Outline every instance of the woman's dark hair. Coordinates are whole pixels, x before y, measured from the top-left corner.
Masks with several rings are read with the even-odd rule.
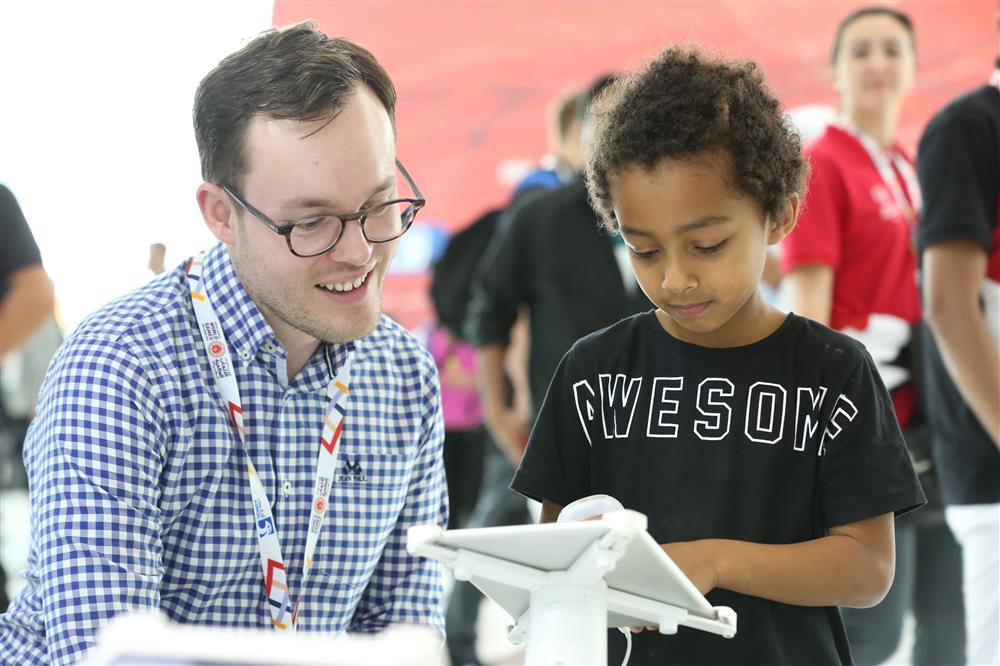
[[[652,170],[664,159],[690,159],[721,151],[729,158],[731,185],[756,200],[766,215],[779,217],[789,196],[802,193],[808,168],[802,156],[799,137],[783,115],[778,101],[765,86],[760,69],[753,63],[712,59],[693,49],[670,48],[651,61],[639,71],[611,85],[594,105],[595,132],[585,171],[590,199],[605,228],[614,233],[618,230],[609,191],[609,176],[633,167]]]
[[[884,15],[896,19],[906,30],[910,37],[914,53],[916,53],[915,32],[912,20],[905,14],[896,9],[885,6],[870,6],[856,10],[845,17],[837,27],[831,55],[831,64],[836,64],[840,50],[843,33],[849,25],[860,18],[876,15]]]
[[[246,127],[255,116],[303,121],[332,120],[344,107],[362,82],[371,88],[386,110],[394,127],[396,92],[390,77],[370,52],[346,39],[328,37],[311,21],[285,27],[267,30],[238,51],[225,58],[201,82],[195,95],[194,124],[204,180],[241,188],[248,165],[245,150]]]

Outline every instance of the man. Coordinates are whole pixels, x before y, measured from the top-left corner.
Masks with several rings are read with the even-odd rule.
[[[925,314],[933,335],[925,346],[927,380],[936,459],[946,510],[946,519],[963,551],[963,581],[967,635],[967,664],[1000,664],[1000,556],[996,547],[1000,540],[1000,394],[1000,208],[1000,60],[990,83],[953,101],[933,118],[920,141],[918,171],[924,202],[918,234],[922,262]]]
[[[4,240],[0,250],[0,362],[10,352],[19,348],[37,332],[54,313],[54,292],[52,283],[42,265],[40,253],[22,212],[13,194],[4,186],[0,184],[0,231]],[[0,464],[4,468],[0,474],[0,487],[8,484],[13,473],[7,471],[21,466],[15,459],[17,446],[23,433],[8,417],[9,405],[0,403]],[[6,590],[7,580],[5,570],[0,566],[0,614],[7,608],[9,602]]]
[[[79,659],[104,621],[127,610],[158,608],[174,621],[234,627],[372,632],[396,622],[425,623],[442,630],[440,571],[434,563],[408,555],[404,543],[409,525],[446,523],[447,511],[441,452],[443,428],[434,362],[411,335],[380,313],[382,283],[397,244],[424,200],[395,157],[394,87],[374,56],[350,41],[328,38],[308,23],[266,32],[221,62],[199,85],[193,114],[205,182],[196,190],[201,215],[221,244],[94,314],[68,339],[50,369],[25,454],[32,489],[33,531],[27,589],[0,620],[0,653],[12,664],[65,664]]]

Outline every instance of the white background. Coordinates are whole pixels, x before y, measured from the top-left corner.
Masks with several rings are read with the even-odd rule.
[[[168,268],[215,241],[200,218],[194,194],[202,179],[191,119],[194,93],[200,80],[220,59],[272,25],[273,0],[42,2],[30,0],[0,0],[0,69],[3,73],[0,103],[0,180],[15,193],[41,250],[44,264],[55,284],[61,321],[70,329],[95,308],[147,281],[152,275],[146,267],[150,243],[166,243]]]

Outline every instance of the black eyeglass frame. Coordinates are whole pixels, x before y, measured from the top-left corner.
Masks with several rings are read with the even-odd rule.
[[[296,252],[291,243],[291,233],[297,225],[315,219],[318,215],[312,215],[289,221],[285,224],[279,224],[237,194],[233,188],[223,183],[217,183],[232,199],[275,233],[284,237],[289,250],[293,255],[304,258],[314,257],[329,251],[338,244],[348,221],[358,220],[364,237],[368,243],[386,243],[401,237],[412,225],[419,210],[426,204],[426,200],[408,172],[397,158],[395,164],[416,196],[415,198],[397,198],[370,206],[354,213],[329,215],[341,220],[340,230],[336,237],[327,247],[314,253],[302,254]],[[390,238],[377,240],[369,238],[365,229],[366,218],[372,209],[380,208],[398,203],[407,203],[413,206],[413,214],[396,235]]]

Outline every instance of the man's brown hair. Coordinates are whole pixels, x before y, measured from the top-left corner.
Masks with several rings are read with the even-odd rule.
[[[241,49],[223,59],[201,82],[195,95],[194,126],[201,162],[202,176],[205,181],[225,184],[240,190],[248,167],[245,142],[247,127],[254,117],[261,115],[271,118],[303,121],[332,120],[340,113],[360,84],[368,84],[385,108],[394,127],[395,117],[396,91],[388,74],[369,51],[345,39],[328,37],[311,21],[285,27],[267,30]]]

